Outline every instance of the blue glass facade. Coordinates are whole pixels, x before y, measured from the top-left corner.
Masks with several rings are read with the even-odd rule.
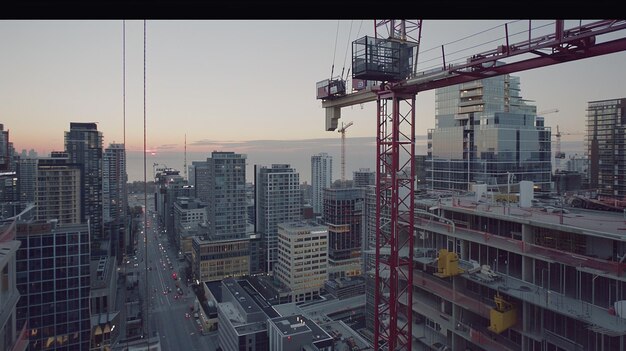
[[[90,343],[90,313],[89,306],[90,284],[90,250],[87,224],[59,226],[55,228],[54,223],[19,223],[17,229],[17,239],[21,241],[21,246],[17,253],[16,261],[17,287],[21,295],[16,312],[18,324],[27,321],[30,342],[29,350],[88,350]]]
[[[427,181],[432,189],[469,190],[471,183],[483,183],[491,185],[506,185],[509,178],[509,173],[513,174],[515,183],[524,180],[533,181],[541,190],[550,190],[551,164],[550,128],[543,127],[543,117],[536,117],[536,107],[525,103],[519,92],[519,78],[505,75],[443,88],[436,89],[436,128],[428,131],[428,144],[429,166],[427,172]]]

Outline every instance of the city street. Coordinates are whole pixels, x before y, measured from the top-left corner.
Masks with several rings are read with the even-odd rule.
[[[145,295],[146,289],[144,282],[147,274],[148,279],[149,311],[148,315],[150,335],[159,334],[162,350],[215,350],[217,346],[217,333],[215,332],[202,336],[202,329],[192,310],[196,297],[184,278],[185,262],[179,261],[177,248],[170,243],[166,235],[160,227],[154,212],[152,196],[148,198],[147,225],[143,233],[138,236],[136,267],[131,259],[132,269],[140,271],[139,288],[140,295]],[[133,203],[132,197],[129,202]]]

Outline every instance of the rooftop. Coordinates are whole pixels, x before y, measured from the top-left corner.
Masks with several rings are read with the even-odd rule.
[[[313,220],[297,220],[299,221],[294,221],[282,223],[279,224],[279,226],[288,231],[291,232],[299,230],[320,231],[327,231],[327,227],[320,224]]]
[[[305,332],[312,332],[308,325],[314,325],[311,321],[300,315],[291,315],[293,316],[279,317],[270,320],[279,330],[283,335],[290,335],[297,334]]]
[[[247,280],[240,280],[239,283],[240,287],[244,289],[248,293],[250,297],[259,307],[265,314],[269,318],[279,317],[279,315],[276,311],[271,305],[265,298],[265,297],[258,292]]]
[[[326,281],[325,285],[326,284],[334,288],[340,288],[365,284],[365,278],[364,278],[360,276],[355,276],[353,277],[342,277],[335,279]]]
[[[261,310],[248,293],[244,290],[242,286],[232,279],[228,279],[223,281],[223,287],[226,287],[237,301],[237,302],[245,312],[249,314],[252,313],[261,312]]]
[[[201,245],[212,244],[220,245],[221,244],[225,244],[233,242],[240,242],[249,241],[250,239],[249,237],[235,238],[226,238],[215,235],[213,235],[202,233],[202,235],[193,236],[192,240],[197,243]]]
[[[266,323],[263,321],[248,322],[245,316],[241,314],[239,310],[234,303],[230,302],[224,302],[218,304],[219,308],[224,316],[228,319],[231,324],[238,335],[244,335],[266,330]]]
[[[111,274],[113,274],[115,265],[113,261],[106,256],[102,256],[98,258],[100,259],[90,261],[91,285],[91,289],[95,289],[106,288],[109,283],[111,279]]]

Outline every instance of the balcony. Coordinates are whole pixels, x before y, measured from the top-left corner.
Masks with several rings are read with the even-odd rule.
[[[484,109],[483,105],[473,105],[471,106],[463,107],[459,107],[458,112],[460,114],[475,112],[482,112]]]
[[[462,90],[460,94],[460,98],[466,98],[471,97],[482,96],[483,94],[483,89],[481,88],[477,88],[479,89],[472,89]]]

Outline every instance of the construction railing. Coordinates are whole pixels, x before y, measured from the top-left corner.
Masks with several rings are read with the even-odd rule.
[[[435,228],[448,233],[453,233],[464,234],[470,237],[470,240],[479,243],[485,243],[508,251],[541,257],[575,267],[582,267],[595,269],[619,277],[622,275],[626,268],[626,263],[611,261],[593,257],[570,253],[555,249],[541,246],[515,239],[504,237],[482,231],[455,226],[454,231],[449,224],[420,218],[415,220],[415,225],[426,229]]]

